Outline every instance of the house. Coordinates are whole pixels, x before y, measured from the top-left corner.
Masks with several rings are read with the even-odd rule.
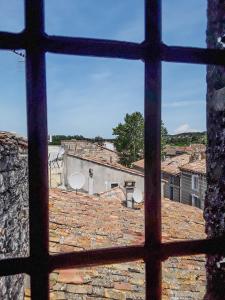
[[[205,146],[200,144],[193,144],[190,154],[184,154],[169,158],[165,159],[161,164],[161,196],[171,200],[180,202],[204,209],[204,205],[206,186],[206,171],[205,150]],[[144,173],[144,159],[133,163],[133,169],[140,172]]]
[[[206,178],[206,160],[204,159],[200,159],[202,160],[197,160],[184,165],[180,167],[181,173],[181,202],[187,204],[198,207],[203,209],[204,207],[205,193],[207,185]]]
[[[198,158],[199,158],[201,154],[203,156],[206,150],[206,146],[203,144],[192,144],[189,146],[176,146],[166,145],[164,152],[165,158],[171,158],[180,155],[185,154],[189,154]]]
[[[116,151],[109,149],[109,148],[87,140],[77,140],[73,139],[71,140],[67,140],[61,141],[61,144],[67,152],[75,154],[77,156],[85,158],[90,158],[94,157],[99,160],[106,162],[112,163],[116,163],[119,161],[119,157]]]
[[[90,156],[90,154],[86,157],[83,153],[81,156],[76,154],[72,151],[67,151],[64,156],[64,183],[66,187],[70,187],[69,184],[69,178],[73,173],[82,174],[85,182],[81,190],[87,192],[90,194],[94,194],[103,192],[111,189],[118,186],[123,187],[126,180],[135,182],[135,186],[139,191],[144,192],[144,176],[141,172],[125,167],[118,163],[109,160],[103,159],[97,155]]]
[[[164,149],[164,152],[165,158],[172,158],[179,155],[186,154],[191,151],[191,148],[188,146],[176,146],[166,145]]]
[[[123,193],[118,192],[113,194],[109,192],[103,194],[99,197],[80,193],[61,191],[53,188],[50,192],[49,202],[50,210],[50,253],[61,253],[109,247],[143,244],[144,240],[144,214],[143,205],[138,209],[130,209],[123,205],[124,198]],[[142,261],[123,263],[81,269],[55,270],[50,274],[50,285],[51,299],[70,299],[91,300],[104,299],[109,300],[116,299],[145,300],[145,267]],[[162,299],[193,299],[198,300],[203,299],[205,288],[205,255],[195,255],[190,257],[173,257],[163,262],[162,269]],[[169,241],[189,239],[199,239],[205,237],[204,228],[204,222],[201,209],[162,199],[162,234],[164,242]],[[29,286],[27,286],[25,299],[29,299]]]
[[[171,200],[178,201],[179,203],[180,199],[180,171],[179,167],[183,165],[183,164],[187,164],[190,160],[190,155],[188,154],[182,154],[184,155],[179,155],[174,157],[168,158],[165,159],[161,164],[161,193],[162,197],[165,197]],[[144,159],[143,159],[136,162],[134,162],[132,166],[134,170],[135,170],[144,174]]]
[[[162,196],[171,200],[180,202],[181,200],[181,193],[180,172],[180,167],[185,164],[187,164],[190,160],[190,155],[188,154],[183,154],[171,158],[167,158],[166,160],[161,163],[161,178],[162,186],[161,190]]]
[[[142,160],[137,161],[132,164],[132,167],[133,169],[138,171],[144,173],[144,159],[140,159]]]

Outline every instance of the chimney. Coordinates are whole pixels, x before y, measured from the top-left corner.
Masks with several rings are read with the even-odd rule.
[[[126,204],[128,208],[132,208],[134,207],[133,192],[134,194],[135,185],[135,181],[129,180],[131,181],[125,181],[124,188],[125,186],[126,194]]]

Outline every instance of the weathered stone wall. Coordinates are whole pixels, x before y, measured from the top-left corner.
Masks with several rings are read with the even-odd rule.
[[[100,161],[104,162],[113,163],[117,163],[119,160],[118,154],[114,151],[108,149],[104,147],[98,145],[98,144],[83,140],[70,140],[66,141],[62,141],[61,143],[62,145],[67,151],[80,157],[87,158],[94,158]]]
[[[28,254],[28,194],[27,157],[26,152],[27,149],[26,142],[12,134],[0,132],[0,259],[25,256]],[[5,300],[12,299],[18,300],[23,299],[23,293],[24,275],[14,275],[0,278],[0,298]]]
[[[225,125],[225,95],[224,91],[225,83],[225,68],[220,66],[207,66],[207,124],[208,138],[207,161],[207,172],[208,170],[207,181],[208,187],[205,204],[205,210],[204,214],[206,223],[206,231],[209,238],[218,236],[225,235],[224,210],[225,212]],[[225,0],[208,0],[208,15],[207,38],[207,44],[208,48],[223,48],[222,44],[218,43],[218,38],[222,37],[225,33]],[[204,299],[224,299],[225,291],[225,270],[220,266],[219,262],[223,257],[216,255],[214,256],[209,256],[207,260],[207,293]]]

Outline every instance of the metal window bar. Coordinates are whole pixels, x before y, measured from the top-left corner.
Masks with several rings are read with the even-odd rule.
[[[225,254],[225,238],[218,238],[199,240],[161,243],[160,163],[160,130],[161,108],[161,61],[201,64],[225,65],[225,50],[167,46],[161,42],[161,0],[145,0],[145,41],[141,43],[135,43],[98,39],[52,36],[47,35],[44,30],[44,0],[25,0],[25,7],[26,23],[24,31],[17,34],[5,32],[0,32],[0,48],[9,50],[22,49],[26,50],[26,70],[28,133],[29,148],[28,152],[29,166],[30,243],[30,257],[6,259],[0,261],[0,275],[4,276],[22,273],[27,273],[31,278],[31,300],[49,300],[49,273],[56,269],[75,268],[106,264],[127,262],[143,259],[146,265],[146,300],[161,299],[161,262],[171,257],[176,256],[203,254]],[[77,55],[142,60],[145,64],[145,242],[144,246],[131,246],[93,250],[62,254],[50,255],[48,249],[48,204],[47,127],[46,82],[45,57],[46,52]]]

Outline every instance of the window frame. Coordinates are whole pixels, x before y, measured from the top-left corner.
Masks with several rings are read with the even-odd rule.
[[[193,175],[192,173],[192,190],[197,191],[199,191],[200,188],[199,175],[194,175],[196,174]],[[197,180],[197,187],[195,187],[195,180]]]
[[[200,197],[199,196],[195,194],[191,194],[192,200],[192,206],[196,207],[201,209],[202,208],[201,201]],[[196,198],[199,200],[200,206],[200,207],[196,205],[195,197]]]
[[[30,274],[31,284],[31,300],[49,300],[49,274],[55,269],[77,268],[107,264],[143,260],[145,264],[146,290],[146,300],[161,299],[161,263],[169,257],[200,254],[220,254],[225,253],[225,237],[207,239],[167,242],[161,243],[161,226],[160,163],[161,93],[161,61],[184,63],[225,65],[225,51],[221,49],[207,49],[201,48],[169,46],[164,44],[161,39],[161,0],[145,0],[145,39],[142,43],[97,39],[57,36],[52,36],[45,33],[44,26],[44,0],[25,0],[25,28],[21,33],[0,32],[0,50],[9,50],[24,49],[26,53],[27,120],[28,124],[28,158],[29,180],[29,198],[30,256],[0,260],[0,275],[5,276],[22,273]],[[144,135],[145,143],[145,241],[144,245],[140,245],[58,254],[49,254],[49,237],[48,192],[47,109],[45,56],[46,52],[62,54],[140,60],[145,63],[145,131]]]

